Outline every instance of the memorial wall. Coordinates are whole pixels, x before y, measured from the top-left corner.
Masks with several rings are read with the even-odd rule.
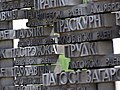
[[[120,0],[0,0],[0,90],[116,90],[115,81],[120,81],[120,67],[114,67],[120,65],[120,54],[114,54],[113,49],[113,43],[112,39],[120,37]],[[11,21],[19,19],[28,19],[28,22],[26,23],[27,29],[19,29],[15,30]],[[67,64],[64,63],[65,59],[60,57],[61,55],[70,60],[68,70],[61,69],[62,64],[61,66],[58,62],[62,60],[65,65],[67,68]],[[19,39],[18,45],[17,49],[13,47],[13,39]]]

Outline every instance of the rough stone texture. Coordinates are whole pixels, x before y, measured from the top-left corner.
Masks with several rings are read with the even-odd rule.
[[[98,86],[98,90],[115,90],[115,83],[113,82],[109,82],[111,83],[99,83]]]
[[[14,83],[14,78],[10,77],[6,78],[1,78],[0,81],[0,90],[1,90],[5,89],[3,88],[7,86],[12,86]],[[7,68],[5,67],[9,68],[7,67],[13,67],[13,59],[12,58],[10,59],[1,59],[0,62],[0,68]],[[7,49],[5,48],[9,49],[7,48],[13,48],[13,40],[6,40],[4,41],[0,41],[0,49],[4,49],[2,48]],[[3,21],[5,22],[0,22],[0,29],[3,29],[1,30],[6,29],[12,29],[12,21]]]

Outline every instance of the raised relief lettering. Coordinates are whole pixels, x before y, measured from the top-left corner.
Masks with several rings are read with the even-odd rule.
[[[26,20],[27,19],[33,19],[46,20],[54,20],[60,18],[61,14],[62,16],[63,14],[61,10],[47,10],[43,11],[39,10],[25,10],[24,12]]]
[[[14,85],[27,85],[38,84],[42,84],[42,80],[41,76],[33,76],[35,77],[31,76],[26,76],[22,77],[18,77],[16,78],[14,83],[16,84]],[[17,89],[19,90],[19,88]]]
[[[55,7],[65,6],[67,3],[66,4],[65,0],[33,0],[35,1],[35,5],[34,5],[36,9],[43,9]]]
[[[98,52],[97,47],[97,43],[91,43],[85,42],[87,43],[75,44],[76,45],[72,44],[74,45],[69,45],[68,48],[68,52],[71,54],[67,57],[77,57],[90,55],[94,55],[98,53],[97,50]],[[67,52],[66,51],[66,53],[67,53]]]
[[[1,5],[0,11],[7,11],[12,10],[10,11],[18,9],[25,8],[33,7],[34,5],[34,4],[33,0],[19,0],[17,1],[10,1],[4,2],[0,2],[0,7]]]
[[[71,44],[84,42],[91,41],[107,40],[114,38],[120,37],[119,30],[119,25],[118,27],[116,26],[111,28],[107,27],[109,28],[99,28],[101,29],[97,28],[97,31],[95,28],[95,31],[89,31],[91,32],[85,31],[80,31],[72,33],[73,32],[69,32],[69,34],[67,33],[61,34],[59,38],[58,36],[58,43],[61,44]]]
[[[86,42],[78,44],[74,44],[66,45],[65,48],[65,56],[70,58],[77,57],[85,56],[96,55],[104,55],[110,53],[108,54],[112,54],[112,45],[111,41],[108,41],[109,45],[111,49],[110,51],[110,49],[108,50],[105,49],[101,51],[101,46],[104,45],[104,47],[108,47],[109,46],[105,43],[107,42],[103,42],[99,41],[100,42]]]
[[[18,48],[6,49],[2,49],[0,50],[1,56],[0,58],[9,58],[20,57],[24,57],[27,56],[25,57],[34,56],[39,56],[43,55],[41,56],[49,55],[53,55],[60,54],[63,52],[58,52],[58,47],[55,45],[42,45],[38,46],[26,47]]]
[[[0,21],[12,20],[19,19],[23,19],[24,17],[24,15],[22,15],[23,11],[17,10],[15,11],[8,11],[0,12]]]
[[[67,85],[65,84],[69,85],[74,83],[75,81],[77,85],[78,84],[94,83],[100,83],[107,82],[120,81],[119,72],[120,72],[120,68],[118,67],[116,68],[109,68],[99,69],[83,70],[80,71],[78,75],[77,72],[78,74],[78,71],[62,72],[58,74],[52,73],[47,73],[42,75],[43,81],[43,85],[46,86],[62,85]],[[55,80],[54,84],[51,83],[54,83],[50,81],[51,75],[54,75],[54,80]],[[77,78],[73,78],[72,79],[71,74],[72,74],[74,75],[72,76]]]
[[[115,11],[119,11],[120,10],[120,6],[119,8],[120,4],[119,0],[114,0],[116,1],[101,1],[92,3],[84,4],[77,5],[73,7],[71,7],[68,9],[63,11],[63,15],[60,17],[63,18],[68,17],[81,16],[94,14],[103,13],[110,13]]]
[[[36,37],[32,38],[20,39],[18,43],[18,47],[22,47],[31,46],[36,46],[43,45],[56,44],[57,42],[57,36],[50,36],[48,37]]]
[[[74,31],[78,30],[76,31],[80,30],[93,28],[102,27],[103,20],[102,19],[101,15],[97,14],[99,15],[88,16],[84,16],[75,18],[70,18],[63,20],[61,20],[56,23],[60,24],[57,26],[57,28],[56,32],[60,32],[61,33],[66,32],[70,32]]]
[[[16,58],[14,62],[15,67],[16,66],[20,66],[31,65],[35,65],[39,64],[37,65],[42,64],[52,64],[56,63],[58,59],[58,55],[53,55],[55,56],[50,56],[36,57],[28,57]]]
[[[29,41],[29,39],[34,37],[35,38],[36,36],[37,40],[39,36],[39,38],[42,37],[40,38],[43,39],[43,35],[45,39],[45,36],[49,36],[52,31],[52,27],[44,27],[40,26],[42,27],[38,27],[26,29],[22,29],[12,30],[8,30],[0,31],[0,40],[13,39],[18,39],[27,38]],[[49,38],[47,38],[42,41],[42,40],[39,41],[41,41],[47,43],[54,43],[52,42],[56,43],[54,41],[54,37],[58,37],[56,36],[52,36]],[[32,43],[32,42],[30,39],[31,43]],[[30,45],[25,45],[28,46]],[[49,31],[46,31],[47,30]]]
[[[39,76],[43,73],[48,73],[50,69],[50,66],[33,66],[29,67],[15,67],[13,71],[14,75],[14,76],[18,77],[23,76]]]
[[[69,68],[72,69],[82,69],[87,68],[85,69],[93,68],[91,69],[96,68],[102,68],[100,67],[104,68],[102,67],[106,68],[104,67],[110,67],[119,66],[120,64],[120,55],[118,54],[112,54],[110,55],[100,55],[92,56],[82,57],[76,58],[72,58],[70,63],[69,64]]]
[[[115,12],[116,16],[116,25],[118,25],[119,27],[120,23],[120,12]]]
[[[40,85],[37,86],[31,85],[27,86],[7,86],[3,89],[6,90],[47,90],[47,87],[40,86]]]
[[[44,29],[46,28],[42,27],[37,27],[35,28],[26,29],[20,30],[15,30],[15,38],[20,38],[33,37],[41,36],[46,35],[44,33]]]
[[[95,3],[91,5],[91,8],[90,13],[102,13],[115,11],[119,11],[120,9],[119,4],[120,6],[120,2],[118,0],[110,2],[108,1]]]

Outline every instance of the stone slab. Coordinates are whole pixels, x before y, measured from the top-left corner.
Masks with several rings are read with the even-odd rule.
[[[119,75],[120,67],[116,67],[118,68],[110,68],[94,69],[91,70],[87,69],[89,70],[84,69],[84,70],[73,71],[67,72],[62,72],[58,74],[52,73],[47,73],[43,74],[42,78],[43,80],[43,85],[46,86],[54,86],[63,85],[78,84],[89,84],[93,83],[93,84],[97,83],[99,86],[99,90],[103,90],[102,87],[107,89],[108,88],[104,86],[109,85],[106,83],[112,83],[112,85],[115,81],[119,81],[120,80],[119,76],[120,77]],[[109,89],[112,86],[108,86]],[[111,88],[110,90],[112,90]],[[101,83],[103,84],[100,84]]]
[[[101,55],[112,54],[113,52],[113,45],[111,40],[109,41],[105,41],[91,42],[86,42],[78,44],[77,42],[77,44],[73,44],[67,45],[65,47],[65,56],[69,58],[76,57],[88,56],[93,55],[91,56],[96,55]]]
[[[116,26],[116,23],[115,14],[111,13],[113,14],[98,14],[87,16],[88,15],[80,17],[68,18],[60,20],[54,22],[54,29],[56,33],[67,33],[76,31],[91,30],[96,28],[109,27]]]
[[[52,0],[47,1],[43,0],[35,0],[34,4],[35,8],[35,9],[39,10],[40,9],[47,9],[59,7],[67,6],[80,4],[82,2],[79,0],[56,0],[52,1]]]
[[[72,69],[88,69],[101,68],[110,67],[119,66],[120,64],[120,55],[118,54],[112,54],[110,55],[102,55],[98,56],[100,55],[92,56],[83,57],[75,58],[71,58],[71,62],[69,64],[69,68]]]
[[[119,31],[120,33],[120,27],[115,27],[117,26],[114,27],[98,28],[90,30],[83,31],[79,31],[67,33],[61,33],[59,37],[58,38],[58,43],[61,44],[73,44],[71,43],[75,44],[73,43],[79,43],[91,41],[97,41],[106,40],[110,40],[115,38],[119,38],[120,36]]]
[[[10,1],[5,2],[7,1],[3,2],[0,2],[0,11],[9,11],[23,8],[29,8],[34,7],[34,0],[8,0]]]
[[[119,0],[105,0],[107,1],[101,0],[103,1],[93,2],[95,3],[91,2],[87,4],[82,4],[71,7],[68,9],[63,11],[63,16],[62,14],[61,18],[71,17],[80,16],[89,15],[101,13],[109,13],[113,12],[118,11],[120,10],[119,5],[120,4]]]
[[[48,64],[55,64],[57,62],[59,55],[53,55],[51,56],[36,57],[25,57],[19,58],[15,58],[14,65],[17,66],[21,66],[34,65]]]
[[[57,37],[59,36],[55,35],[57,36],[52,36],[38,37],[30,38],[20,39],[18,43],[18,47],[21,47],[34,46],[44,45],[57,44],[57,40],[58,42]]]
[[[1,59],[5,58],[9,58],[22,57],[40,56],[53,55],[63,54],[64,52],[64,46],[60,45],[40,45],[38,46],[24,47],[15,48],[7,49],[1,49],[0,52],[0,57]]]
[[[115,83],[113,82],[109,82],[111,83],[99,83],[98,86],[98,90],[115,90]]]

